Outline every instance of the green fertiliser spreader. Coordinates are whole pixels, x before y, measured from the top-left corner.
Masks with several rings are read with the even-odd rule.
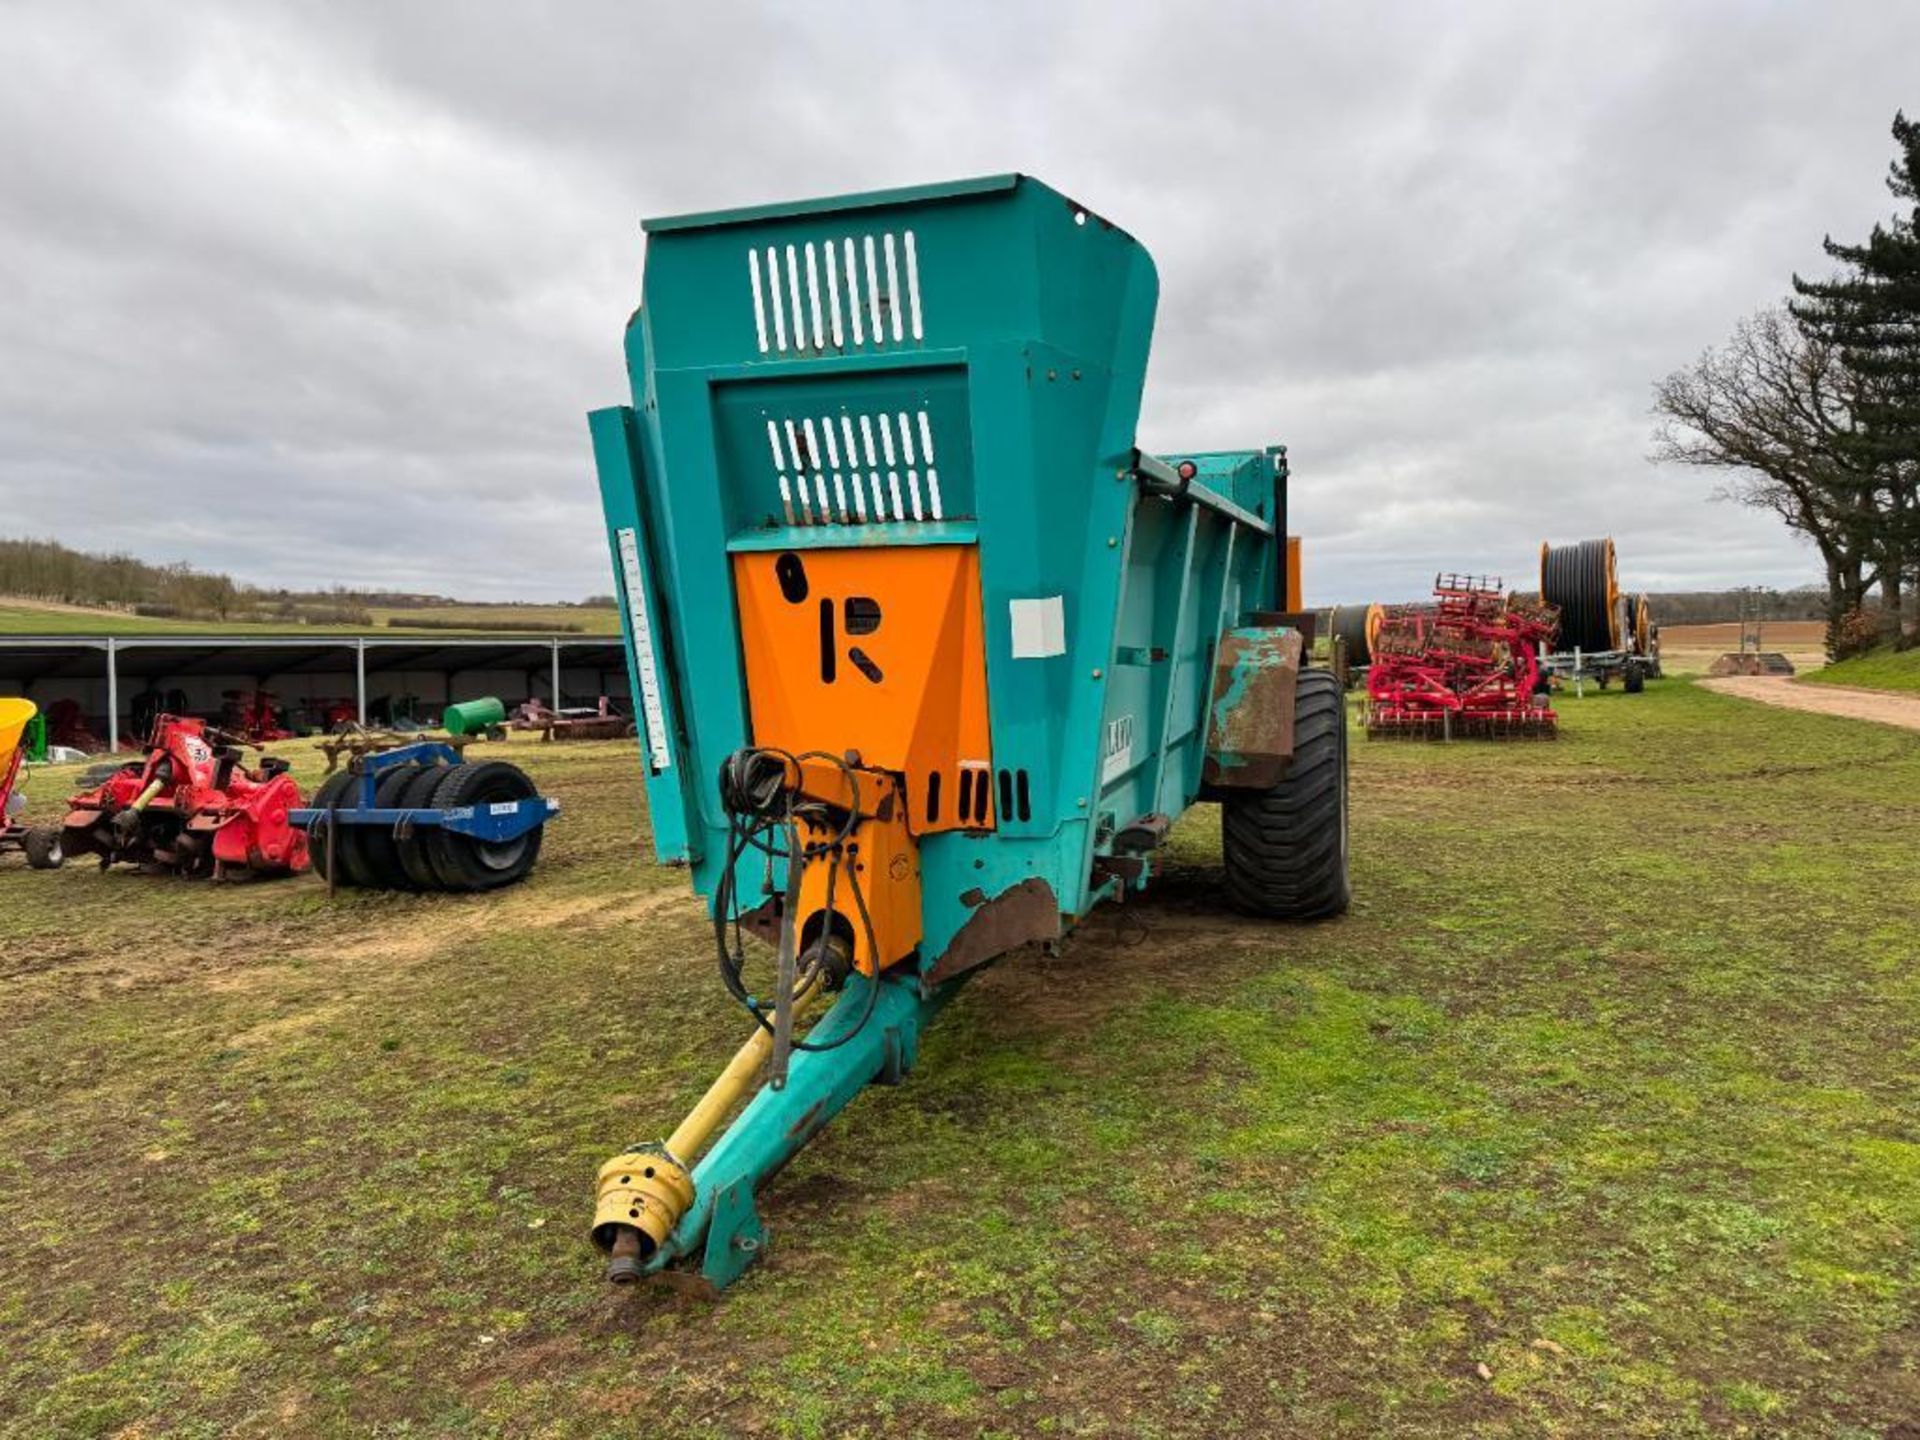
[[[1301,633],[1286,623],[1285,448],[1151,457],[1134,444],[1158,285],[1147,251],[1121,229],[1032,178],[1009,176],[651,221],[641,306],[625,332],[633,402],[589,417],[623,613],[655,849],[661,862],[686,864],[712,915],[720,980],[745,1011],[751,1036],[672,1135],[631,1145],[601,1169],[593,1233],[617,1282],[674,1267],[724,1287],[753,1261],[765,1242],[755,1191],[867,1084],[898,1081],[914,1063],[923,1029],[973,972],[1020,946],[1060,941],[1094,907],[1145,888],[1172,822],[1198,800],[1223,802],[1226,898],[1253,914],[1297,920],[1335,915],[1348,905],[1345,715],[1333,675],[1303,667]]]

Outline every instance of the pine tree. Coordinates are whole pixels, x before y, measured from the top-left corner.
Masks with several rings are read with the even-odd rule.
[[[1876,555],[1889,632],[1899,635],[1902,605],[1920,566],[1920,124],[1897,113],[1891,130],[1899,151],[1889,170],[1888,189],[1911,207],[1885,224],[1876,224],[1863,244],[1824,241],[1825,253],[1845,268],[1823,282],[1794,277],[1793,316],[1809,335],[1835,348],[1854,381],[1853,413],[1857,428],[1846,440],[1850,460],[1869,491],[1863,512],[1875,518],[1870,545]]]

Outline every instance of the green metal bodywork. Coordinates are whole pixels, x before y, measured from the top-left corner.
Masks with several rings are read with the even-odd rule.
[[[1009,176],[651,221],[642,303],[626,330],[633,404],[594,412],[590,425],[626,626],[656,856],[690,866],[697,891],[713,896],[728,830],[716,783],[721,759],[751,741],[730,552],[906,544],[979,547],[993,767],[1031,777],[1029,812],[999,814],[993,834],[936,833],[920,843],[924,934],[916,973],[882,987],[896,1050],[854,1043],[796,1065],[786,1090],[759,1096],[694,1174],[701,1200],[659,1262],[693,1254],[703,1228],[791,1152],[788,1127],[797,1115],[823,1121],[870,1079],[905,1068],[919,1030],[990,932],[993,953],[1062,935],[1095,904],[1147,879],[1141,835],[1156,836],[1202,793],[1219,636],[1275,605],[1285,544],[1275,534],[1286,467],[1282,448],[1152,459],[1136,450],[1135,432],[1159,284],[1150,257],[1128,233],[1034,179]],[[896,417],[900,451],[867,454],[866,420],[889,436]],[[707,1246],[704,1265],[721,1284],[730,1264]],[[750,1205],[728,1232],[753,1239]]]

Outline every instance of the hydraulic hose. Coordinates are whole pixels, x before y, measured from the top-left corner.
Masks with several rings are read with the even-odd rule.
[[[715,887],[713,911],[718,966],[724,988],[776,1042],[775,1051],[819,1052],[844,1046],[863,1030],[877,1001],[878,985],[869,986],[859,1021],[834,1040],[818,1042],[790,1038],[791,1010],[782,1018],[781,995],[792,996],[813,981],[836,988],[843,976],[821,973],[838,953],[825,932],[808,946],[789,987],[776,981],[776,1003],[766,1006],[752,994],[744,979],[745,958],[736,868],[752,849],[765,855],[770,877],[774,860],[785,860],[788,880],[781,945],[798,947],[798,936],[788,933],[799,921],[794,912],[800,866],[812,862],[829,866],[824,910],[831,916],[836,886],[844,879],[866,938],[868,955],[878,955],[879,947],[864,891],[844,849],[860,823],[859,773],[844,758],[821,751],[796,756],[771,746],[738,751],[723,763],[720,780],[721,800],[729,815],[728,858]],[[842,770],[851,803],[837,819],[832,808],[799,792],[791,783],[805,760],[822,760]],[[809,843],[802,837],[802,821],[829,835]],[[784,1054],[777,1054],[772,1079],[784,1083]],[[782,956],[782,978],[789,962]]]

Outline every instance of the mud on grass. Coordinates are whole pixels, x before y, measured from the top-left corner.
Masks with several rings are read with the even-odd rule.
[[[937,1024],[907,1085],[865,1095],[772,1185],[762,1204],[776,1235],[768,1260],[716,1305],[603,1287],[582,1236],[597,1161],[666,1127],[740,1033],[711,978],[709,940],[680,880],[642,865],[637,772],[625,745],[515,749],[567,809],[530,884],[499,901],[320,895],[311,883],[216,891],[72,869],[49,877],[0,866],[0,1197],[0,1433],[11,1435],[1219,1435],[1890,1435],[1920,1408],[1913,1236],[1920,1231],[1920,1140],[1913,957],[1920,739],[1840,720],[1762,710],[1666,681],[1639,697],[1568,698],[1555,745],[1355,746],[1355,912],[1344,921],[1289,931],[1218,913],[1216,818],[1203,811],[1177,831],[1170,875],[1149,902],[1093,924],[1056,959],[1022,956],[978,979]]]

